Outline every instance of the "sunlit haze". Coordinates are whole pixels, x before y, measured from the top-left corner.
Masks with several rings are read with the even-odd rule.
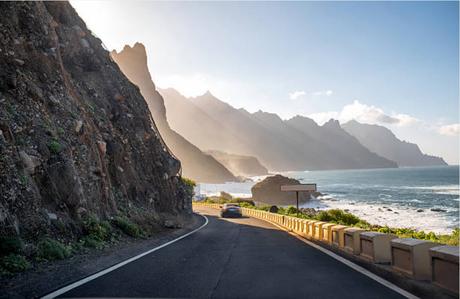
[[[217,3],[207,2],[152,2],[82,1],[70,1],[95,35],[101,39],[108,50],[121,50],[125,44],[143,43],[147,50],[150,71],[157,86],[162,88],[173,87],[186,96],[198,96],[209,90],[217,97],[238,108],[242,107],[251,112],[260,110],[277,113],[285,120],[299,114],[311,117],[321,124],[331,118],[344,122],[353,119],[366,123],[375,123],[388,127],[401,139],[417,143],[424,152],[443,157],[448,163],[459,164],[459,57],[458,2],[261,2],[238,3],[234,2]]]

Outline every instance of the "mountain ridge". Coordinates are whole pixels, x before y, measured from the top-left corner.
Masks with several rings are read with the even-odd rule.
[[[397,162],[399,166],[426,166],[447,165],[447,163],[440,157],[433,156],[422,153],[418,145],[416,144],[401,140],[390,130],[388,128],[378,125],[360,123],[355,120],[353,120],[343,124],[343,128],[352,135],[356,137],[363,145],[382,156]]]
[[[228,181],[237,181],[238,179],[224,166],[211,156],[205,154],[196,146],[171,128],[168,122],[165,104],[163,98],[158,92],[154,83],[147,65],[147,54],[144,45],[140,43],[135,43],[133,47],[125,45],[122,51],[118,52],[114,51],[110,52],[112,57],[124,73],[132,82],[138,86],[147,103],[161,135],[174,154],[180,159],[182,163],[183,175],[199,182],[218,183],[222,183]]]
[[[322,140],[319,136],[295,126],[287,120],[282,120],[277,114],[265,112],[261,110],[251,114],[245,110],[235,108],[208,92],[200,96],[189,98],[181,95],[181,103],[194,103],[194,109],[199,109],[204,114],[208,116],[225,128],[224,132],[229,132],[239,140],[222,146],[225,142],[225,134],[221,134],[216,140],[204,140],[198,135],[190,131],[190,126],[184,125],[177,127],[173,117],[176,113],[181,115],[181,120],[186,123],[195,117],[193,114],[187,114],[187,108],[179,111],[180,107],[174,106],[167,110],[168,118],[172,120],[171,125],[194,143],[207,150],[216,150],[243,155],[253,156],[259,159],[263,165],[274,171],[302,170],[366,168],[397,167],[396,163],[375,154],[366,149],[353,137],[341,129],[340,124],[335,129],[341,132],[343,140],[349,138],[355,147],[360,147],[360,152],[366,155],[366,164],[354,154],[333,146]],[[159,91],[164,95],[166,108],[170,105],[172,89]],[[200,132],[211,129],[202,123],[198,123],[193,127],[193,131]],[[328,125],[324,128],[316,125],[313,129],[325,132],[333,130],[332,126],[327,130]]]

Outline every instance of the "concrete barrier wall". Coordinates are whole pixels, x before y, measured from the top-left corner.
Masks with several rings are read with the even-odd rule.
[[[403,239],[399,238],[391,240],[391,246],[392,266],[395,270],[412,278],[419,280],[431,280],[431,261],[429,253],[429,249],[439,245],[435,243],[417,239],[407,238]]]
[[[445,288],[454,293],[459,294],[459,248],[454,246],[437,246],[429,249],[431,259],[432,275],[431,280],[437,285],[441,287]]]
[[[314,220],[297,218],[264,211],[246,208],[242,208],[242,215],[267,220],[308,239],[318,241],[357,256],[364,261],[375,263],[391,263],[391,268],[395,271],[417,280],[427,280],[455,295],[459,295],[459,247],[453,246],[441,246],[435,243],[417,239],[403,238],[398,238],[394,235],[375,232],[369,232],[362,229]],[[194,202],[193,205],[219,209],[221,204],[200,203]]]
[[[397,238],[395,235],[376,232],[361,232],[360,235],[360,253],[362,257],[376,263],[388,264],[391,263],[391,246],[390,241]]]

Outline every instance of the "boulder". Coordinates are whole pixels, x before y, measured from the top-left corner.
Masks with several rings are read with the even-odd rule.
[[[296,192],[289,192],[281,191],[281,185],[290,185],[301,184],[298,180],[291,178],[286,177],[278,174],[278,175],[268,177],[254,185],[251,190],[252,194],[252,199],[257,202],[262,203],[274,205],[296,205]],[[299,203],[304,203],[311,198],[309,192],[299,192]]]
[[[30,174],[34,174],[35,172],[35,168],[39,166],[41,163],[41,162],[39,158],[32,155],[27,154],[25,151],[20,151],[19,154],[21,160],[27,173]]]
[[[81,131],[83,125],[83,121],[79,120],[77,120],[76,123],[75,128],[75,132],[78,133]]]
[[[269,208],[269,212],[274,213],[278,213],[278,209],[279,210],[277,206],[275,205],[274,205]]]
[[[232,195],[226,192],[222,191],[220,193],[220,197],[226,200],[231,200],[233,199]]]

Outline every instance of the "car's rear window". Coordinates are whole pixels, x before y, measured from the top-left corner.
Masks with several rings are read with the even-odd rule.
[[[239,207],[239,205],[237,204],[225,204],[225,207]]]

